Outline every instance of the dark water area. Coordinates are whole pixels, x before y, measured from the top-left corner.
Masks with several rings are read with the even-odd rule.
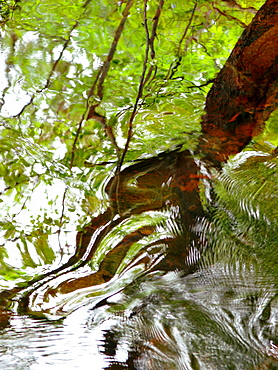
[[[2,293],[1,299],[14,302],[10,311],[2,311],[0,339],[0,369],[88,369],[178,369],[251,369],[278,369],[278,355],[277,322],[278,318],[277,189],[277,159],[275,154],[247,150],[234,158],[219,171],[213,167],[206,167],[186,152],[176,152],[154,160],[145,160],[123,170],[117,185],[111,179],[106,187],[111,199],[111,207],[102,215],[94,218],[86,230],[78,233],[76,238],[82,240],[86,248],[77,250],[69,262],[31,282],[25,287],[11,293]],[[117,198],[113,186],[118,190]]]

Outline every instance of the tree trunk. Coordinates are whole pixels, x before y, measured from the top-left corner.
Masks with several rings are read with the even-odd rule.
[[[253,136],[258,134],[262,129],[266,120],[277,105],[278,79],[278,0],[267,0],[258,12],[249,26],[245,29],[224,66],[218,75],[206,98],[206,114],[203,118],[202,127],[203,137],[200,144],[200,150],[211,160],[215,163],[227,160],[228,156],[239,152],[250,140]]]

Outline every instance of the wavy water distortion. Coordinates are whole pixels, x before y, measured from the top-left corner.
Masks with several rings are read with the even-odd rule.
[[[45,338],[50,319],[56,323],[49,332],[49,344],[43,351],[51,358],[55,344],[55,334],[67,337],[66,321],[84,314],[77,327],[86,327],[86,333],[97,332],[99,336],[94,355],[103,358],[102,368],[109,369],[263,369],[277,369],[278,350],[277,331],[278,294],[277,277],[277,182],[277,152],[241,152],[255,135],[263,129],[265,121],[276,108],[278,89],[278,1],[268,0],[257,13],[250,25],[246,28],[224,66],[216,78],[206,100],[205,114],[202,119],[202,128],[195,151],[185,150],[181,146],[152,158],[140,159],[125,167],[120,164],[104,188],[110,203],[105,211],[92,219],[77,235],[75,252],[67,262],[16,288],[2,292],[0,296],[3,309],[0,324],[3,328],[2,342],[11,347],[14,339],[5,334],[11,323],[18,321],[15,311],[24,317],[27,323],[24,330],[31,335],[33,325],[38,325],[38,333]],[[231,154],[237,156],[227,164]],[[15,339],[19,336],[14,328]]]

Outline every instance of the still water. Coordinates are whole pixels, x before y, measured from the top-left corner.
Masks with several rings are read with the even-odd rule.
[[[186,151],[177,151],[158,158],[141,161],[123,170],[116,183],[113,177],[105,187],[111,199],[110,207],[102,214],[92,219],[86,229],[77,233],[77,250],[69,261],[31,281],[26,285],[1,294],[2,302],[10,302],[10,311],[2,311],[0,340],[1,348],[0,369],[137,369],[141,370],[224,369],[278,369],[278,351],[277,328],[278,313],[277,192],[277,159],[275,154],[247,150],[234,158],[219,171],[215,168],[210,168]]]

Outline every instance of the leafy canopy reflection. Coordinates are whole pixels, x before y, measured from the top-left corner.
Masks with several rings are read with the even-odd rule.
[[[166,2],[162,1],[75,1],[73,5],[67,1],[6,1],[1,13],[3,62],[2,85],[0,103],[2,110],[2,122],[0,142],[1,210],[1,260],[2,276],[7,280],[27,278],[30,273],[33,277],[35,267],[65,260],[74,252],[74,231],[80,229],[92,217],[105,209],[108,201],[103,187],[116,167],[143,157],[155,155],[164,150],[171,150],[180,145],[185,149],[194,149],[198,141],[200,122],[206,95],[216,74],[220,70],[245,26],[250,23],[256,11],[264,2],[239,1],[233,5],[229,2],[187,1]],[[274,138],[271,122],[264,134],[269,142]]]

